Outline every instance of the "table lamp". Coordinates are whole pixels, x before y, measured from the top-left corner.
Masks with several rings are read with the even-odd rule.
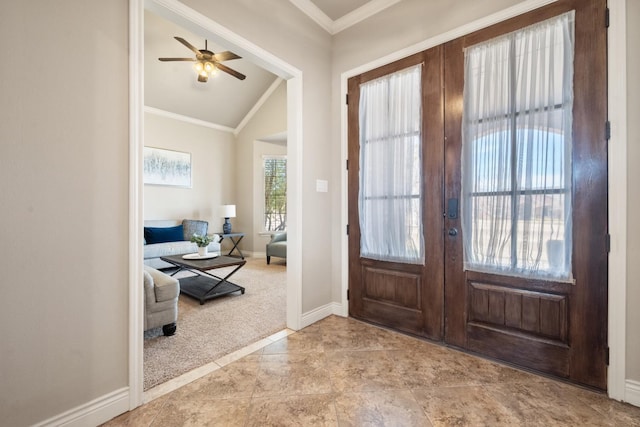
[[[223,234],[231,234],[231,224],[228,219],[236,216],[236,205],[221,205],[219,212],[220,217],[226,218],[223,226]]]

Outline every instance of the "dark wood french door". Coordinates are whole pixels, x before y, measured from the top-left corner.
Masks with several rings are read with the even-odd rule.
[[[549,5],[349,80],[349,308],[351,316],[445,343],[457,347],[600,389],[606,389],[607,337],[607,150],[604,130],[606,119],[606,0],[561,0]],[[572,156],[572,283],[485,273],[463,269],[463,242],[460,216],[450,211],[449,201],[461,200],[461,155],[465,48],[561,14],[575,9],[573,137]],[[423,224],[426,260],[423,265],[382,262],[361,257],[358,201],[359,159],[359,88],[362,83],[418,63],[423,63]]]
[[[441,341],[443,334],[443,303],[444,263],[441,202],[443,195],[443,108],[441,63],[443,47],[437,47],[355,77],[349,80],[349,172],[349,250],[350,314],[355,317],[395,328],[399,330]],[[411,264],[373,260],[360,256],[360,231],[358,205],[360,152],[359,137],[359,119],[360,85],[375,79],[421,63],[422,109],[422,185],[423,196],[421,201],[425,248],[425,264]],[[379,239],[385,239],[385,235],[380,235]]]

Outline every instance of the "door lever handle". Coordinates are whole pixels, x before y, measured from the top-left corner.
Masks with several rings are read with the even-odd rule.
[[[450,228],[448,231],[448,235],[451,236],[456,236],[458,234],[458,230],[455,228]]]

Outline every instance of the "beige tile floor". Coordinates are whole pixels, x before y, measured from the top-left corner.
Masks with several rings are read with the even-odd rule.
[[[604,395],[528,373],[350,319],[332,316],[297,332],[269,343],[264,347],[109,422],[107,426],[490,426],[640,426],[640,408],[610,400]]]

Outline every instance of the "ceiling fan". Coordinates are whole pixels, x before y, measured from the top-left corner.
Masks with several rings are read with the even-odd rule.
[[[159,60],[164,62],[173,61],[185,61],[194,62],[194,67],[198,73],[198,82],[207,82],[209,76],[218,70],[225,72],[241,80],[245,80],[246,76],[222,64],[220,62],[235,59],[240,59],[241,57],[231,52],[227,51],[215,54],[207,49],[207,42],[205,39],[205,48],[201,50],[198,49],[182,38],[176,36],[175,39],[191,50],[196,54],[195,58],[159,58]]]

